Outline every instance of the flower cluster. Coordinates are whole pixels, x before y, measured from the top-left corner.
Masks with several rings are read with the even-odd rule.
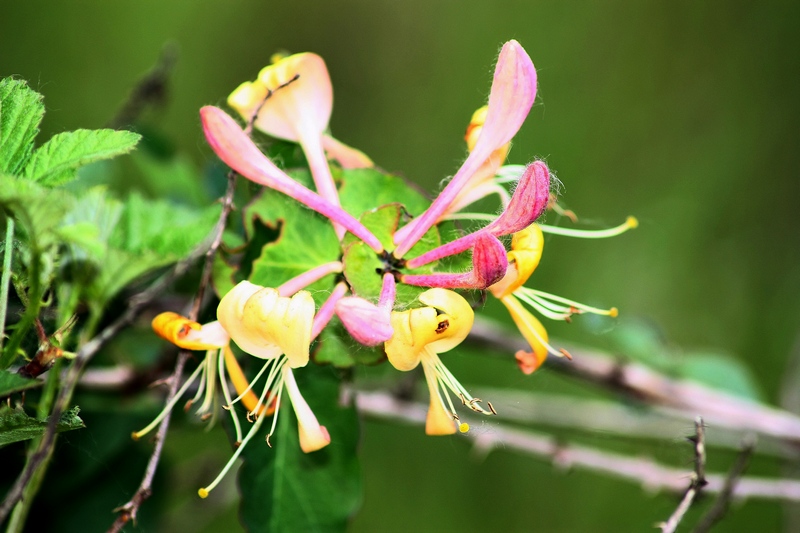
[[[432,436],[470,430],[457,414],[456,403],[482,415],[496,414],[492,405],[472,396],[444,365],[439,355],[458,346],[469,333],[475,316],[472,307],[457,290],[487,290],[506,306],[533,351],[516,354],[521,369],[528,374],[540,366],[548,354],[566,355],[550,346],[544,326],[521,304],[526,303],[546,317],[566,320],[575,313],[590,312],[616,316],[616,309],[601,310],[523,286],[539,263],[543,246],[542,231],[592,236],[588,233],[535,224],[546,208],[560,209],[551,196],[551,175],[546,163],[537,160],[524,167],[503,166],[512,140],[534,103],[537,85],[536,71],[526,51],[514,40],[503,45],[498,58],[488,104],[474,113],[466,137],[469,156],[429,207],[385,236],[343,208],[330,160],[343,169],[372,167],[371,159],[327,134],[332,107],[332,89],[324,61],[310,52],[281,58],[261,71],[256,81],[244,83],[229,96],[228,105],[265,134],[300,144],[313,179],[314,191],[294,179],[260,151],[236,120],[219,108],[208,106],[200,110],[205,136],[219,158],[243,177],[289,197],[331,221],[342,250],[341,259],[321,264],[272,288],[242,281],[220,299],[216,321],[202,326],[170,312],[157,316],[152,325],[159,335],[183,348],[208,352],[204,361],[188,379],[174,400],[150,426],[133,435],[137,438],[152,429],[193,382],[200,381],[194,402],[205,395],[198,413],[211,417],[214,394],[218,387],[233,418],[238,447],[218,478],[199,492],[204,498],[218,483],[265,420],[274,413],[267,441],[274,431],[285,388],[298,419],[300,445],[305,452],[317,451],[330,443],[330,435],[317,420],[299,390],[293,373],[308,364],[312,343],[335,315],[352,339],[365,346],[383,346],[387,360],[399,371],[410,371],[421,364],[431,397],[425,431]],[[426,235],[454,219],[486,220],[484,226],[442,244],[422,245]],[[355,274],[348,267],[348,253],[357,241],[382,267],[362,270]],[[230,346],[231,341],[243,352],[264,361],[253,380],[247,381]],[[501,197],[501,214],[464,213],[463,208],[493,193]],[[332,274],[336,276],[319,310],[306,287]],[[461,271],[441,270],[440,260],[471,253],[471,268]],[[245,407],[252,425],[245,435],[233,408],[240,401]],[[358,277],[372,277],[380,290],[370,295],[359,289]],[[415,288],[414,298],[400,298],[400,286]],[[632,218],[626,224],[604,235],[636,226]],[[511,235],[510,252],[501,238]],[[513,180],[513,194],[505,187]]]

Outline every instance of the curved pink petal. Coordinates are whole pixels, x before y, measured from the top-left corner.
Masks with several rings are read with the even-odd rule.
[[[205,135],[211,147],[224,163],[243,176],[255,182],[276,190],[291,197],[347,229],[378,253],[382,252],[383,248],[378,239],[357,220],[338,206],[298,183],[279,169],[263,154],[232,118],[220,109],[212,106],[204,106],[200,111]]]
[[[336,313],[347,331],[358,342],[366,346],[375,346],[386,341],[391,338],[394,331],[391,325],[391,307],[380,307],[362,298],[350,296],[342,298],[336,303]]]
[[[479,169],[494,151],[510,141],[526,118],[535,99],[536,93],[536,72],[533,64],[528,55],[518,42],[513,40],[506,43],[501,50],[496,67],[488,107],[486,121],[474,148],[454,177],[428,209],[416,219],[398,231],[393,238],[397,246],[394,255],[399,258],[403,256],[441,216],[456,198],[467,182]]]

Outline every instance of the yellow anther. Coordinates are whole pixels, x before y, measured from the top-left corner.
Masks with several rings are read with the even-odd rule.
[[[638,227],[639,223],[637,218],[633,216],[628,216],[626,220],[626,224],[632,229],[634,229]]]
[[[459,424],[459,431],[462,433],[467,433],[469,430],[469,424],[465,422]]]
[[[608,316],[614,318],[618,317],[618,309],[615,307],[611,307],[608,312]]]
[[[203,499],[207,498],[209,494],[209,491],[204,488],[200,488],[199,490],[198,488],[198,496]]]

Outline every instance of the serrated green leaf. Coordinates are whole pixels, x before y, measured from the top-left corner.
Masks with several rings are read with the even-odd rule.
[[[0,447],[15,442],[37,438],[43,434],[48,422],[28,416],[22,408],[13,408],[3,405],[0,409]],[[74,407],[62,415],[56,427],[57,432],[79,429],[85,427],[83,421],[78,417],[79,407]]]
[[[25,390],[41,386],[42,382],[38,380],[24,377],[16,373],[5,371],[0,371],[0,398],[3,398],[11,394]]]
[[[10,78],[0,79],[0,173],[17,174],[27,162],[33,150],[34,141],[39,131],[38,127],[44,115],[44,106],[42,102],[43,96],[29,88],[26,82]]]
[[[55,135],[35,151],[24,170],[24,176],[43,185],[51,187],[71,181],[76,176],[75,172],[79,167],[98,160],[109,159],[128,152],[133,149],[140,138],[138,134],[127,131],[118,131],[109,129],[93,130],[80,129]]]
[[[286,404],[282,405],[275,434],[270,439],[272,447],[266,445],[263,436],[255,438],[241,453],[244,461],[239,474],[239,484],[242,496],[241,505],[241,518],[249,533],[316,532],[337,532],[345,530],[348,518],[354,513],[361,501],[361,487],[360,472],[356,451],[358,440],[358,416],[353,406],[343,407],[339,405],[339,382],[331,368],[310,365],[295,371],[299,388],[320,422],[329,430],[331,444],[321,450],[307,454],[300,450],[296,420],[293,410]],[[266,431],[266,423],[261,432]]]
[[[716,353],[690,353],[683,357],[678,368],[679,373],[682,377],[698,381],[707,385],[733,394],[740,397],[756,401],[763,401],[763,396],[751,371],[747,366],[737,359],[728,355]]]
[[[313,268],[339,259],[341,251],[338,239],[329,221],[281,194],[265,189],[261,195],[245,208],[245,223],[249,237],[254,237],[255,222],[259,221],[270,229],[279,231],[277,239],[264,245],[259,256],[253,263],[249,279],[253,283],[265,286],[275,287],[288,280]],[[308,287],[320,305],[332,288],[332,276],[328,276]]]

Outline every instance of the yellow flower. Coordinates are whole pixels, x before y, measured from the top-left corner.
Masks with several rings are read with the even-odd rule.
[[[549,344],[547,332],[539,320],[522,305],[523,301],[543,315],[552,319],[569,321],[573,314],[587,313],[616,317],[618,313],[617,308],[603,309],[596,308],[545,292],[525,287],[524,285],[537,267],[541,259],[544,241],[541,226],[534,224],[523,230],[514,234],[511,245],[512,250],[508,254],[509,266],[503,279],[489,288],[490,292],[505,305],[519,330],[531,347],[532,352],[519,351],[515,356],[523,373],[530,374],[541,366],[549,353],[559,356],[571,357],[565,350],[557,350]]]
[[[207,351],[203,361],[177,392],[174,398],[148,426],[132,435],[134,439],[139,439],[153,429],[174,406],[193,383],[199,380],[198,390],[194,398],[187,403],[187,408],[198,401],[204,394],[204,400],[196,412],[204,418],[215,416],[214,402],[218,383],[228,408],[237,401],[241,401],[248,411],[260,415],[269,415],[275,409],[271,406],[267,407],[259,403],[256,395],[249,390],[250,386],[229,346],[229,335],[218,321],[202,325],[173,312],[164,312],[155,317],[152,322],[153,329],[159,336],[181,348],[190,350]],[[242,440],[241,426],[235,413],[231,410],[238,443]],[[239,396],[236,400],[232,400],[226,373]],[[223,357],[219,358],[219,350],[223,350]]]
[[[463,403],[473,410],[485,414],[493,414],[478,405],[480,400],[472,397],[447,369],[437,354],[451,350],[465,339],[472,327],[474,314],[468,302],[455,292],[437,287],[422,293],[418,299],[427,307],[392,313],[391,323],[395,334],[385,344],[385,350],[389,361],[397,370],[408,371],[422,363],[430,395],[430,403],[426,423],[426,433],[430,435],[443,435],[456,433],[456,425],[463,433],[470,429],[466,423],[460,423],[449,392],[456,394]]]

